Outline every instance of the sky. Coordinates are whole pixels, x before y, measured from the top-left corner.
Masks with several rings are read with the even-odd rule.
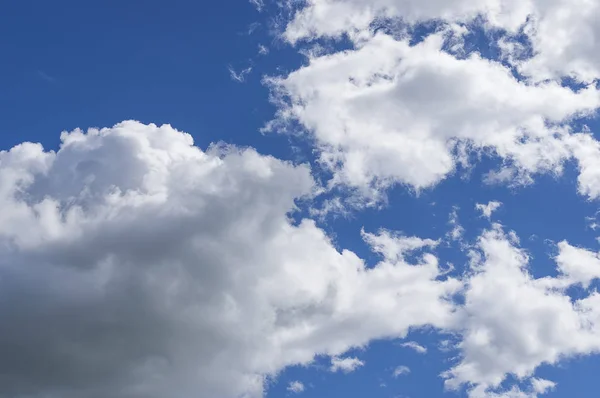
[[[21,0],[0,5],[0,257],[0,398],[199,398],[360,397],[403,398],[440,397],[492,398],[597,397],[600,356],[600,123],[596,115],[600,106],[600,0],[339,0],[105,1],[101,2]]]

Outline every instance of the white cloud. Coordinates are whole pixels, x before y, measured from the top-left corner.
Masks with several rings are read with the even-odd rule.
[[[556,260],[561,277],[548,279],[550,285],[558,287],[566,287],[579,284],[584,288],[587,289],[593,280],[600,278],[600,254],[581,248],[572,246],[567,241],[563,241],[558,244],[559,253],[555,260]]]
[[[589,253],[564,254],[568,248],[564,244],[558,246],[563,256],[557,259],[559,276],[534,279],[528,272],[528,255],[516,246],[515,239],[504,233],[498,224],[493,229],[485,232],[479,239],[478,248],[481,252],[471,266],[472,275],[466,282],[465,303],[456,323],[462,331],[462,340],[458,346],[461,351],[461,361],[445,374],[447,387],[454,388],[467,384],[473,386],[471,397],[508,396],[533,396],[548,391],[554,384],[530,378],[532,391],[524,392],[513,388],[514,395],[496,395],[492,394],[510,373],[523,381],[534,376],[535,369],[542,364],[554,364],[561,359],[577,355],[592,354],[600,350],[600,294],[590,291],[584,298],[573,300],[563,291],[553,288],[560,281],[567,280],[570,285],[592,278],[589,274],[574,272],[592,264],[582,263],[570,263],[588,259]],[[568,284],[560,282],[563,287]]]
[[[304,384],[298,381],[293,381],[288,385],[287,390],[293,393],[297,394],[301,393],[305,391],[305,387]]]
[[[414,23],[430,20],[469,21],[482,13],[492,20],[493,24],[515,29],[524,22],[531,7],[527,1],[509,0],[484,0],[475,2],[467,0],[426,0],[422,1],[412,0],[309,0],[307,6],[298,11],[286,29],[285,36],[291,43],[303,39],[313,39],[321,36],[338,37],[343,33],[347,33],[353,36],[368,28],[371,23],[377,19],[388,18],[401,18],[408,23]]]
[[[532,387],[535,393],[542,394],[544,394],[556,388],[556,383],[549,380],[537,378],[532,378]]]
[[[364,365],[364,362],[359,359],[355,357],[351,357],[341,358],[333,357],[335,358],[331,358],[331,364],[330,371],[334,373],[340,371],[344,373],[349,373],[353,372]]]
[[[414,341],[409,341],[411,342],[408,342],[401,344],[402,347],[409,348],[415,351],[420,354],[424,354],[427,353],[427,348]]]
[[[393,377],[396,378],[403,375],[406,375],[410,373],[410,368],[409,368],[406,366],[397,366],[393,372]]]
[[[481,204],[477,203],[475,206],[476,210],[480,211],[481,212],[483,217],[490,219],[493,213],[494,212],[502,206],[502,203],[497,201],[490,201],[487,205],[485,204]]]
[[[1,396],[88,398],[100,396],[137,397],[261,397],[265,376],[276,374],[288,365],[309,364],[317,353],[335,357],[377,338],[404,338],[409,329],[427,325],[444,328],[452,323],[454,306],[449,297],[462,287],[458,280],[442,278],[437,259],[429,252],[410,264],[403,254],[428,243],[387,233],[364,235],[383,259],[370,269],[353,252],[336,250],[323,231],[308,219],[292,225],[288,217],[297,198],[312,194],[314,188],[309,169],[257,154],[254,150],[215,145],[204,152],[194,146],[191,136],[166,126],[124,122],[108,129],[63,133],[60,151],[50,153],[37,144],[24,143],[0,154],[0,294],[0,342]]]
[[[404,184],[419,190],[433,186],[454,172],[457,164],[463,161],[462,151],[484,151],[504,160],[503,168],[490,175],[489,181],[508,181],[512,183],[529,183],[533,174],[542,172],[561,173],[564,160],[576,157],[580,163],[580,191],[591,198],[600,195],[600,164],[589,144],[598,145],[589,135],[572,135],[567,125],[572,118],[592,114],[600,104],[600,92],[592,86],[576,92],[555,82],[532,84],[516,80],[510,69],[498,63],[473,55],[460,60],[442,50],[445,41],[443,33],[432,35],[416,46],[380,33],[361,41],[355,49],[328,55],[310,56],[309,64],[283,77],[269,79],[279,107],[278,117],[266,129],[285,131],[292,121],[297,121],[313,136],[320,153],[319,159],[322,165],[334,173],[331,186],[342,184],[355,190],[369,202],[379,200],[383,189],[394,184]]]
[[[534,57],[516,62],[521,72],[538,81],[565,76],[571,76],[581,81],[591,82],[600,76],[600,56],[596,46],[600,39],[600,26],[597,22],[600,17],[600,0],[484,0],[475,2],[467,0],[427,0],[423,1],[407,0],[309,0],[307,6],[298,11],[287,27],[284,36],[293,43],[301,39],[312,39],[324,36],[337,37],[346,32],[352,37],[362,37],[373,21],[383,18],[399,18],[410,24],[431,20],[442,20],[448,22],[468,22],[482,14],[487,20],[487,26],[504,29],[515,35],[522,27],[531,42]],[[505,40],[501,44],[509,53],[520,52],[522,45],[515,41]]]

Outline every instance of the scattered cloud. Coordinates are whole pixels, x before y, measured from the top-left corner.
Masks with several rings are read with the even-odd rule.
[[[590,354],[600,349],[600,297],[597,292],[588,290],[584,296],[574,300],[566,294],[565,288],[582,283],[585,289],[588,281],[597,277],[600,261],[597,254],[581,249],[576,249],[563,242],[557,246],[560,253],[556,260],[558,276],[534,279],[528,271],[529,257],[525,251],[517,246],[517,241],[498,224],[494,224],[493,228],[483,233],[478,241],[479,256],[474,257],[465,293],[465,305],[459,310],[458,323],[462,341],[457,345],[461,352],[461,361],[444,375],[447,388],[455,389],[467,384],[473,386],[471,397],[483,397],[497,390],[509,373],[524,381],[530,379],[536,394],[549,389],[551,384],[532,378],[537,367],[543,364],[554,364],[563,358]]]
[[[355,357],[339,358],[335,357],[331,359],[331,364],[330,371],[335,373],[340,371],[344,373],[349,373],[353,372],[364,365],[364,362]]]
[[[481,204],[477,203],[475,206],[476,210],[477,210],[481,212],[483,217],[490,219],[493,213],[494,212],[499,209],[502,205],[502,203],[497,201],[491,201],[487,204]]]
[[[405,375],[409,374],[412,371],[406,366],[399,366],[395,368],[393,372],[393,377],[396,378]]]
[[[305,387],[304,384],[298,381],[293,381],[291,382],[290,382],[287,388],[287,390],[293,393],[297,394],[301,393],[305,391]]]
[[[410,341],[402,344],[400,346],[411,349],[420,354],[424,354],[427,353],[427,348],[414,341]]]

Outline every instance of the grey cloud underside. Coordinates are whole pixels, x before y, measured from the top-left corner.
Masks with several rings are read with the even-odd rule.
[[[558,277],[534,280],[526,273],[527,259],[516,244],[516,237],[497,226],[483,234],[471,253],[470,272],[461,281],[447,276],[431,252],[441,241],[401,236],[389,231],[362,234],[365,241],[383,260],[370,269],[353,252],[336,250],[324,233],[309,219],[295,225],[287,218],[297,198],[315,194],[308,167],[289,164],[248,149],[215,146],[204,152],[193,145],[191,137],[169,127],[124,122],[112,128],[62,134],[62,146],[56,154],[28,142],[0,154],[0,317],[3,322],[0,338],[0,397],[59,397],[261,397],[266,379],[291,365],[309,363],[320,353],[332,356],[332,369],[348,372],[364,364],[360,359],[342,356],[350,348],[364,345],[375,339],[404,337],[409,329],[427,326],[462,336],[461,359],[444,375],[450,388],[472,385],[472,397],[488,396],[510,372],[528,379],[541,363],[554,363],[559,357],[596,352],[600,347],[600,301],[594,293],[573,304],[562,289],[579,284],[586,288],[600,276],[599,254],[563,242],[558,245]],[[531,391],[516,391],[526,398],[552,382],[531,378]],[[491,305],[487,291],[514,289],[514,295],[495,294]],[[418,249],[425,253],[414,262],[407,262],[405,255]],[[465,296],[464,306],[452,300],[457,293]],[[539,304],[516,308],[513,301]],[[422,352],[427,351],[416,343],[407,345]]]
[[[386,233],[364,236],[383,256],[382,262],[368,271],[360,258],[348,251],[338,252],[310,219],[293,226],[286,216],[298,198],[312,194],[313,184],[308,168],[289,164],[247,150],[216,146],[204,152],[192,145],[191,137],[166,126],[143,125],[135,122],[125,122],[109,129],[64,133],[59,152],[45,152],[39,145],[23,144],[0,154],[0,312],[3,323],[0,333],[0,397],[239,397],[261,397],[265,378],[292,364],[308,363],[318,354],[338,355],[375,338],[403,336],[410,327],[429,324],[444,327],[451,323],[452,305],[448,297],[461,285],[454,279],[437,280],[441,272],[433,255],[427,255],[415,265],[403,261],[404,238]]]

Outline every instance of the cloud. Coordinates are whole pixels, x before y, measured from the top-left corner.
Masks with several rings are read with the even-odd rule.
[[[478,202],[475,206],[476,210],[480,211],[481,212],[483,217],[490,219],[492,215],[493,211],[494,212],[502,206],[502,203],[497,201],[490,201],[487,205],[485,204],[480,204]]]
[[[353,372],[364,365],[364,362],[355,357],[339,358],[335,357],[331,359],[331,364],[330,371],[335,373],[339,371],[345,373],[349,373]]]
[[[574,272],[592,264],[576,262],[583,258],[587,261],[596,261],[590,252],[573,252],[565,244],[559,245],[560,254],[557,259],[559,276],[534,279],[528,269],[529,259],[525,251],[517,247],[515,237],[505,233],[497,223],[492,229],[484,232],[478,241],[479,255],[472,255],[471,275],[466,282],[465,303],[457,317],[462,340],[458,346],[461,353],[461,360],[445,374],[447,387],[454,389],[467,384],[473,387],[469,395],[473,397],[489,397],[505,381],[508,374],[532,384],[531,391],[496,396],[536,396],[550,389],[554,385],[532,378],[537,367],[543,364],[555,364],[561,359],[598,352],[600,348],[600,297],[596,291],[587,291],[583,298],[573,299],[563,290],[554,288],[559,283],[563,287],[589,280],[594,275]]]
[[[279,111],[276,118],[265,130],[290,131],[298,122],[317,145],[320,164],[334,175],[329,186],[346,186],[364,198],[366,205],[380,200],[384,190],[395,184],[406,185],[418,191],[434,186],[453,173],[464,160],[464,153],[486,154],[501,159],[504,165],[498,170],[493,170],[487,181],[526,185],[536,173],[561,173],[564,161],[575,158],[580,164],[579,189],[582,194],[595,199],[600,193],[600,147],[590,134],[573,134],[569,125],[572,118],[592,115],[600,104],[600,92],[592,85],[576,91],[552,81],[533,84],[515,79],[511,69],[499,63],[482,58],[476,54],[459,59],[444,50],[449,34],[443,32],[433,34],[417,44],[380,33],[362,39],[354,49],[332,54],[309,56],[309,63],[286,76],[268,79]]]
[[[427,348],[414,341],[412,341],[401,344],[402,347],[409,348],[420,354],[423,354],[427,353]]]
[[[557,247],[559,252],[555,259],[557,263],[560,274],[560,278],[547,278],[548,284],[555,287],[567,287],[575,285],[581,285],[584,289],[588,289],[592,281],[600,278],[600,254],[586,249],[572,246],[566,240],[558,243]]]
[[[0,154],[0,304],[3,326],[0,331],[0,397],[25,396],[35,398],[58,396],[67,398],[122,397],[261,397],[266,378],[291,365],[309,364],[318,353],[338,358],[351,348],[361,346],[376,338],[404,338],[409,329],[427,326],[445,328],[453,323],[454,305],[451,298],[462,286],[458,280],[443,276],[436,257],[429,252],[430,241],[385,232],[363,235],[382,259],[369,269],[353,252],[336,250],[325,233],[309,220],[289,221],[297,199],[312,195],[315,189],[309,168],[258,154],[253,150],[215,144],[204,151],[193,145],[192,137],[167,125],[159,126],[127,121],[110,128],[62,133],[58,151],[45,151],[40,144],[24,143]],[[419,247],[426,252],[414,260],[406,260],[407,253]]]
[[[409,370],[411,369],[406,366],[397,366],[393,372],[393,377],[396,378],[400,376],[409,374],[411,371]]]
[[[304,384],[298,381],[293,381],[291,382],[290,382],[287,388],[287,390],[293,393],[297,394],[301,393],[305,391],[305,387]]]
[[[441,0],[311,0],[306,7],[299,9],[287,26],[284,36],[291,43],[306,39],[311,40],[321,37],[339,37],[344,33],[356,38],[362,38],[373,22],[387,18],[399,19],[408,24],[434,20],[472,24],[476,17],[484,16],[484,27],[500,29],[509,34],[498,42],[504,50],[506,56],[521,73],[536,81],[540,81],[568,76],[582,82],[591,82],[600,77],[600,56],[595,46],[600,39],[600,27],[597,22],[600,17],[600,2],[585,0],[558,0],[550,2],[546,0],[486,0],[475,2],[464,0],[445,1]],[[523,57],[523,53],[527,53],[526,45],[518,37],[523,34],[527,37],[533,56]]]
[[[258,54],[261,55],[267,55],[269,52],[269,48],[264,45],[260,44],[258,46]]]
[[[231,79],[237,82],[242,83],[245,81],[247,75],[248,75],[252,72],[253,68],[251,66],[244,69],[239,72],[236,71],[231,67],[228,68],[230,75]]]
[[[528,0],[527,4],[529,17],[524,29],[531,43],[534,56],[517,63],[519,70],[536,81],[559,78],[563,76],[568,76],[582,82],[592,82],[600,76],[600,56],[597,50],[597,44],[600,39],[600,27],[597,22],[600,17],[600,2],[583,0],[561,0],[549,2],[542,0]]]
[[[557,9],[556,3],[567,4],[566,0],[554,2],[549,6],[541,0],[484,0],[476,2],[465,0],[426,0],[422,1],[408,0],[311,0],[303,7],[298,10],[288,25],[284,35],[287,40],[294,43],[300,40],[312,40],[319,37],[339,37],[343,34],[348,34],[352,37],[360,36],[373,22],[388,19],[401,19],[404,23],[411,24],[433,20],[440,20],[450,22],[470,22],[480,16],[486,17],[488,25],[506,29],[511,32],[516,32],[527,20],[528,16],[539,15],[542,9]]]
[[[263,10],[264,6],[264,0],[249,0],[249,1],[259,12]]]
[[[459,207],[454,206],[452,211],[449,216],[449,220],[448,224],[453,228],[445,235],[451,240],[454,241],[462,242],[465,231],[464,227],[460,224],[458,214]]]
[[[532,386],[534,391],[539,394],[544,394],[556,388],[556,383],[553,382],[545,379],[533,378],[532,379]]]

